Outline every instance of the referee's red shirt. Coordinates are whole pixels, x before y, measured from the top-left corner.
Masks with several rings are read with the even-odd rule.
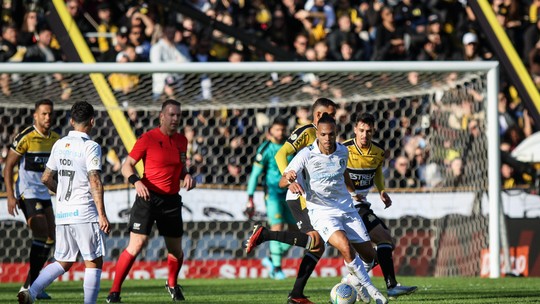
[[[141,180],[146,187],[151,191],[163,194],[175,194],[179,192],[180,188],[180,176],[186,159],[187,143],[187,139],[184,135],[177,133],[171,136],[162,133],[158,127],[143,134],[136,142],[132,150],[129,154],[137,162],[142,159],[144,166],[144,174]]]

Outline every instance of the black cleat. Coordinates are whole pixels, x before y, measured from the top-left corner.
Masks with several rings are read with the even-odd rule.
[[[184,295],[183,294],[182,289],[180,285],[177,285],[173,287],[169,287],[168,283],[166,283],[165,287],[166,289],[169,293],[173,301],[184,301],[185,299]]]
[[[121,303],[121,299],[120,294],[119,292],[110,292],[106,299],[107,304],[108,303]]]

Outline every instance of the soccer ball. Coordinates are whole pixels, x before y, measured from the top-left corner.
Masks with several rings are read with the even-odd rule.
[[[352,304],[356,302],[357,296],[357,292],[354,287],[348,284],[340,282],[333,287],[330,293],[330,303],[335,304]]]

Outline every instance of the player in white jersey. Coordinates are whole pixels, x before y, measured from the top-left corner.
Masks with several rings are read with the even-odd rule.
[[[89,135],[94,124],[94,109],[88,102],[76,102],[71,109],[71,117],[70,122],[74,129],[65,137],[56,142],[53,147],[41,181],[52,191],[56,193],[56,208],[55,212],[56,226],[56,245],[54,257],[57,261],[46,266],[28,290],[22,291],[18,294],[19,303],[32,303],[41,290],[48,286],[57,278],[70,269],[80,251],[86,267],[84,278],[84,303],[96,303],[100,286],[101,270],[105,251],[103,233],[108,233],[110,229],[104,206],[103,195],[103,188],[100,175],[101,169],[101,149],[99,145],[90,139]]]
[[[312,145],[305,148],[298,153],[287,167],[280,181],[280,187],[287,187],[293,192],[306,196],[306,205],[312,225],[319,233],[324,241],[335,247],[342,254],[346,266],[351,274],[355,275],[377,303],[387,303],[386,299],[373,284],[363,265],[363,261],[369,264],[374,262],[376,253],[371,244],[370,239],[362,220],[354,206],[351,193],[354,189],[347,170],[348,149],[336,142],[336,122],[329,114],[323,114],[317,125],[317,139]],[[303,172],[307,172],[306,189],[296,182],[296,178]]]

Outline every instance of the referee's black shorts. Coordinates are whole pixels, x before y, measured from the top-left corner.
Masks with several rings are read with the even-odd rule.
[[[138,234],[150,235],[155,221],[160,235],[167,237],[181,237],[183,233],[183,223],[181,211],[182,209],[182,200],[180,194],[175,194],[171,195],[161,194],[150,191],[150,198],[148,201],[137,195],[134,204],[131,209],[129,227],[129,231]]]

